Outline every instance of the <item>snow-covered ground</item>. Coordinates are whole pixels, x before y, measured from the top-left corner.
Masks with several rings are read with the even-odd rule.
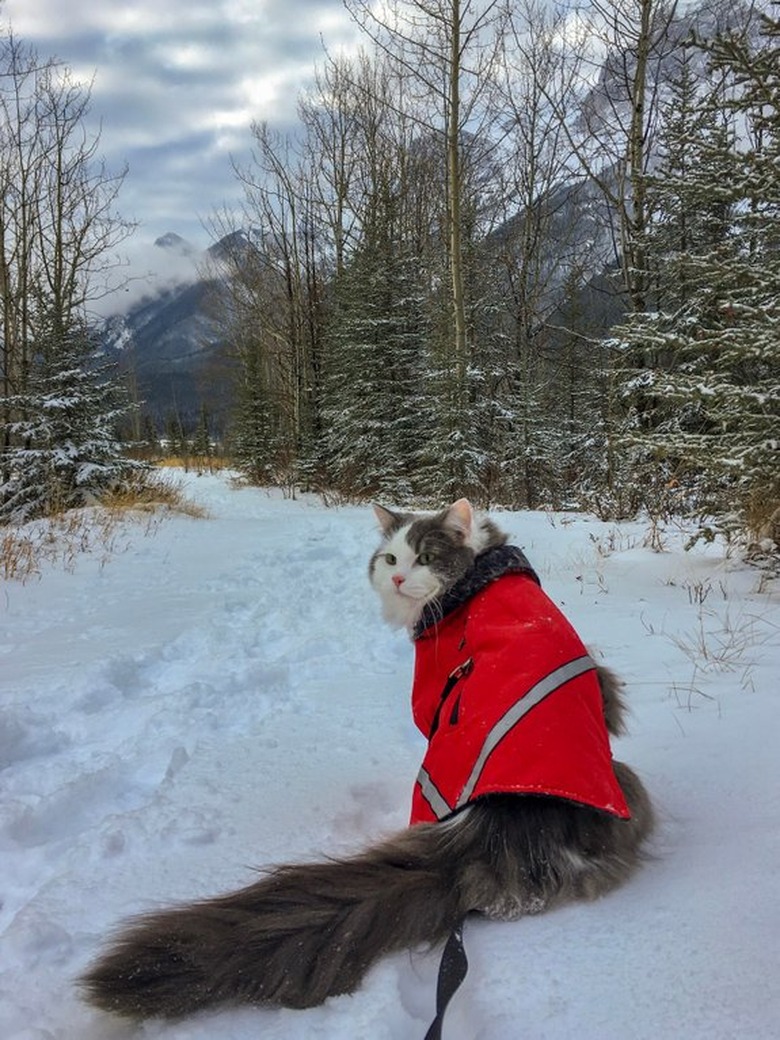
[[[0,1036],[5,1040],[282,1040],[421,1040],[432,1016],[438,953],[398,954],[373,969],[360,992],[309,1011],[239,1009],[134,1028],[82,1005],[72,983],[119,919],[141,910],[224,891],[251,881],[254,866],[350,850],[404,824],[423,745],[408,712],[413,650],[404,634],[384,628],[365,571],[377,535],[370,508],[325,508],[313,497],[294,501],[255,489],[234,490],[222,476],[189,477],[187,494],[210,509],[210,519],[171,518],[149,537],[137,530],[125,552],[107,564],[83,555],[71,574],[52,568],[25,585],[7,583],[0,595],[0,923]],[[510,924],[471,920],[465,932],[471,971],[446,1016],[445,1040],[766,1040],[780,1036],[780,747],[780,595],[757,574],[713,548],[682,552],[683,534],[669,529],[660,554],[643,545],[644,526],[531,513],[500,516],[586,641],[628,680],[633,713],[630,736],[616,742],[616,754],[638,768],[655,797],[662,818],[653,859],[631,884],[601,901]]]

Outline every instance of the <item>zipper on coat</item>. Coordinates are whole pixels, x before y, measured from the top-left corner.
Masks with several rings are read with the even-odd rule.
[[[473,658],[469,658],[450,673],[440,696],[439,702],[431,726],[428,739],[432,739],[439,726],[441,712],[445,702],[458,682],[470,674],[474,667]],[[452,710],[449,721],[452,726],[457,723],[459,714],[460,696],[458,696]]]

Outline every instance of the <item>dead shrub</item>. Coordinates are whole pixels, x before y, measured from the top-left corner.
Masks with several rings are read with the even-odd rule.
[[[139,471],[121,485],[103,496],[99,502],[102,507],[117,512],[128,512],[132,511],[153,512],[159,510],[166,510],[200,519],[208,517],[207,510],[188,500],[173,475],[155,469]]]
[[[105,494],[92,506],[57,512],[46,518],[0,529],[0,575],[5,579],[23,583],[40,575],[44,564],[51,564],[71,571],[80,555],[87,553],[97,556],[101,567],[129,545],[132,531],[140,529],[144,536],[152,534],[167,515],[178,514],[200,519],[208,517],[208,511],[188,500],[174,476],[155,470],[139,470],[120,486]]]

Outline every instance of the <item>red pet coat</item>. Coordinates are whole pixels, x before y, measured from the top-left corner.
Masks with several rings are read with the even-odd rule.
[[[444,599],[437,620],[428,606],[415,632],[416,657],[412,704],[415,723],[430,742],[414,789],[411,823],[440,821],[483,794],[510,793],[553,795],[627,818],[631,815],[615,776],[595,665],[571,625],[539,586],[535,575],[519,549],[504,545],[478,556],[474,571]]]

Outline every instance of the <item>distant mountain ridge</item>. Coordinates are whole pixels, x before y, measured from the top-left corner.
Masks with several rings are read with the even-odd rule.
[[[202,253],[179,235],[169,231],[153,243],[163,253],[158,273],[150,280],[150,290],[123,312],[105,319],[101,331],[102,345],[107,354],[116,358],[130,385],[132,394],[142,405],[143,414],[151,417],[161,433],[174,417],[188,431],[193,429],[205,405],[217,433],[221,432],[229,406],[223,334],[215,313],[222,289],[217,278],[198,274],[198,266],[206,270],[208,261],[217,258],[226,246],[218,242]],[[189,278],[180,261],[184,256],[193,262]]]

